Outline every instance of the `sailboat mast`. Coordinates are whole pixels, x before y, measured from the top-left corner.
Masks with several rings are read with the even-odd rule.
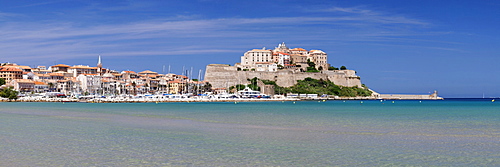
[[[200,69],[198,74],[198,78],[197,85],[198,94],[201,94],[200,86],[201,78],[201,69]]]

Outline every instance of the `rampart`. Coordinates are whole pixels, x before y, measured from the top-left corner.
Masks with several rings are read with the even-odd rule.
[[[291,70],[279,70],[275,72],[259,71],[238,71],[237,67],[228,65],[220,64],[211,64],[206,67],[205,77],[204,80],[209,82],[213,88],[227,88],[239,84],[246,84],[248,83],[247,79],[250,79],[256,77],[260,79],[275,81],[279,86],[286,87],[294,86],[297,82],[297,80],[302,80],[308,77],[316,79],[320,79],[329,80],[333,82],[337,85],[352,87],[353,86],[357,86],[361,87],[361,81],[359,76],[357,76],[355,70],[337,70],[333,71],[311,72],[302,72]]]
[[[399,100],[420,100],[418,99],[427,100],[442,100],[443,98],[438,96],[438,94],[436,90],[434,93],[426,95],[418,95],[400,94],[380,94],[378,98],[381,99]]]

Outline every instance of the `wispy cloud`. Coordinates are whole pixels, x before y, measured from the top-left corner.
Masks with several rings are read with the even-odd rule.
[[[309,25],[338,25],[357,26],[342,21],[356,21],[360,24],[365,24],[362,19],[354,17],[271,17],[269,18],[225,18],[217,19],[195,20],[169,21],[156,20],[119,24],[101,25],[90,27],[79,27],[70,23],[62,23],[58,22],[52,23],[36,23],[14,24],[4,26],[0,28],[4,32],[0,34],[4,38],[1,40],[24,40],[74,38],[81,38],[99,36],[113,36],[117,35],[121,37],[127,36],[131,39],[136,39],[157,37],[166,36],[183,36],[191,34],[195,34],[199,37],[210,37],[214,34],[226,36],[224,32],[233,30],[233,32],[240,30],[252,34],[252,27],[260,28],[268,28],[294,25],[296,27],[306,27]],[[379,24],[388,24],[403,23],[403,21],[392,21],[380,20]],[[397,36],[397,32],[391,33],[383,33],[384,36]],[[413,22],[406,22],[406,24],[420,24]],[[245,36],[245,33],[236,33],[240,36]],[[367,36],[374,36],[374,34],[367,34]],[[37,27],[31,29],[25,27]],[[285,31],[291,28],[286,28]]]
[[[363,7],[329,7],[331,8],[326,8],[310,10],[306,9],[306,11],[313,12],[324,12],[341,14],[348,15],[350,18],[362,21],[371,22],[381,23],[386,24],[409,24],[425,26],[430,24],[424,21],[403,16],[399,16],[394,14],[387,14],[383,12],[379,12],[367,9]]]
[[[104,11],[104,12],[117,11],[129,11],[144,10],[148,10],[149,6],[150,7],[155,5],[146,1],[122,1],[119,3],[111,3],[114,5],[104,5],[104,1],[100,2],[94,2],[85,8],[85,10]]]
[[[6,19],[14,17],[19,17],[23,15],[19,14],[11,13],[0,12],[0,21]]]
[[[359,8],[361,7],[332,7],[328,8],[322,9],[317,9],[314,11],[329,12],[339,12],[350,13],[361,14],[374,15],[378,15],[378,14],[370,10]]]
[[[323,12],[341,12],[349,14],[339,16],[335,15],[318,17],[313,16],[293,17],[231,18],[219,18],[199,19],[203,17],[192,15],[178,15],[174,17],[158,18],[146,20],[94,25],[63,21],[13,22],[0,25],[0,55],[17,55],[17,59],[48,59],[52,58],[65,59],[72,59],[80,57],[95,56],[96,53],[104,53],[110,56],[139,56],[162,55],[187,55],[225,53],[231,53],[238,54],[237,49],[240,53],[249,48],[233,41],[244,41],[248,43],[261,43],[267,39],[285,41],[289,39],[295,39],[320,41],[324,40],[335,41],[377,41],[382,42],[400,40],[395,38],[419,35],[413,27],[421,28],[429,23],[422,21],[399,16],[384,15],[370,10],[359,8],[342,8],[334,7]],[[137,8],[137,5],[123,5],[124,8]],[[394,28],[402,24],[406,25],[411,28]]]
[[[32,7],[47,5],[52,4],[58,3],[60,2],[64,2],[60,0],[57,1],[46,1],[34,3],[26,4],[28,5],[14,6],[17,8]]]

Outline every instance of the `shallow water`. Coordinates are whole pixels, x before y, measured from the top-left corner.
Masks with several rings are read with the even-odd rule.
[[[196,103],[133,103],[111,104],[71,103],[0,103],[0,166],[500,166],[500,102],[482,101],[446,101],[335,101],[319,102],[315,101],[299,102]]]

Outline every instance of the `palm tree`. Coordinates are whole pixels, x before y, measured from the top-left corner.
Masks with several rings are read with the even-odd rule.
[[[55,85],[53,84],[55,83],[49,82],[48,85],[50,92],[52,89],[52,87],[53,89]]]
[[[132,82],[133,92],[134,96],[137,95],[136,92],[136,83],[134,82]]]

